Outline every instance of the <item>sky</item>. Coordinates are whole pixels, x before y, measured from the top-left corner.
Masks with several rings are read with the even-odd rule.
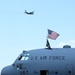
[[[65,45],[67,44],[74,48],[75,46],[75,33],[74,35],[75,29],[75,0],[0,0],[0,72],[2,68],[8,65],[11,65],[23,50],[27,50],[26,51],[34,49],[45,48],[46,46],[46,40],[48,32],[47,29],[53,30],[61,35],[55,40],[53,40],[49,39],[50,44],[52,48],[57,48],[55,47],[62,48],[64,44]],[[25,10],[29,11],[27,12],[34,11],[34,15],[28,15],[24,13]]]

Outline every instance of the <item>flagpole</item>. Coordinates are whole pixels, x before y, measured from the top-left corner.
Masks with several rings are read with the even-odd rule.
[[[46,47],[47,45],[48,49],[51,49],[52,51],[52,49],[49,42],[47,38],[46,39]]]
[[[49,47],[47,48],[52,50],[52,48],[51,48],[48,38],[49,34],[48,32],[46,39],[46,47]],[[49,29],[48,28],[48,30],[49,30]]]

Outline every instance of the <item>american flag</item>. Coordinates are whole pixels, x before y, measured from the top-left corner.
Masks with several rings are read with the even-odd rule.
[[[57,32],[53,31],[48,29],[48,34],[47,38],[49,38],[53,40],[56,40],[59,35]]]

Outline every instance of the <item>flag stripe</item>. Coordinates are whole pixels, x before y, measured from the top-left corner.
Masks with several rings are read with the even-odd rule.
[[[48,34],[47,38],[49,38],[53,40],[56,40],[59,35],[59,34],[54,31],[48,29]]]

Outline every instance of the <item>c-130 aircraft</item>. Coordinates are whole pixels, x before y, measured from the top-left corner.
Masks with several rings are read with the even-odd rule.
[[[28,14],[29,15],[34,15],[34,11],[30,12],[27,12],[26,9],[24,13]]]
[[[12,65],[8,66],[3,68],[1,72],[1,75],[75,75],[75,48],[70,48],[72,47],[68,45],[64,45],[66,46],[63,46],[63,48],[52,48],[52,50],[48,49],[49,48],[38,49],[26,51],[22,51],[24,52],[19,55],[19,56]]]

